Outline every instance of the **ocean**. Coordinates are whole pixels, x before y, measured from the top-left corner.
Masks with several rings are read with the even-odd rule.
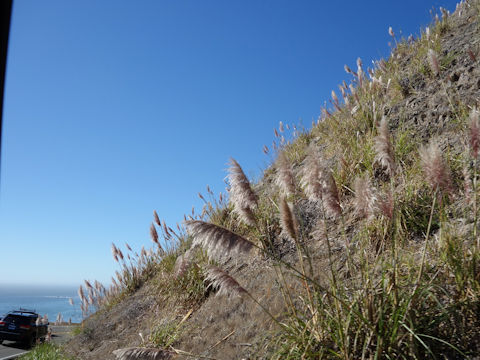
[[[61,313],[64,321],[68,322],[70,318],[73,323],[79,323],[82,319],[82,314],[80,308],[80,301],[77,294],[77,287],[69,286],[37,286],[15,285],[0,285],[0,318],[10,311],[21,308],[35,311],[43,316],[47,314],[50,323],[55,322],[58,314]],[[69,298],[73,298],[74,306],[70,305]]]

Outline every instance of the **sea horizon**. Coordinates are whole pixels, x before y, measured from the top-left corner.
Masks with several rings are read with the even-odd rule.
[[[4,316],[10,311],[22,309],[33,310],[42,316],[47,315],[50,323],[55,322],[59,313],[62,314],[63,321],[68,322],[71,318],[71,322],[78,323],[82,321],[82,314],[80,308],[80,301],[77,294],[78,287],[73,285],[44,285],[34,284],[30,285],[26,284],[0,284],[0,318]],[[73,307],[70,303],[70,299],[73,299]]]

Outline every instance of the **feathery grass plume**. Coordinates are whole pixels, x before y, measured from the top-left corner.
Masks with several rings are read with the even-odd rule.
[[[348,88],[348,87],[346,88],[341,85],[338,86],[341,93],[343,99],[346,105],[350,104],[348,102],[348,97],[346,91]]]
[[[477,159],[478,155],[480,146],[480,132],[479,115],[479,111],[476,109],[472,109],[470,113],[469,136],[469,140],[472,156]]]
[[[241,167],[235,159],[231,158],[230,163],[228,178],[230,187],[230,199],[234,205],[234,209],[242,221],[249,225],[255,226],[255,218],[252,210],[256,208],[258,199],[256,194],[252,190],[250,183],[243,171]]]
[[[390,26],[388,30],[388,32],[391,37],[395,37],[395,35],[391,26]]]
[[[442,20],[446,20],[447,19],[449,15],[449,11],[446,9],[442,7],[440,7],[440,10],[442,14]]]
[[[365,174],[364,176],[357,177],[354,182],[354,190],[355,194],[354,201],[354,205],[355,213],[359,216],[363,218],[370,218],[374,215],[377,200],[368,175]]]
[[[349,84],[349,88],[351,93],[355,100],[357,105],[359,105],[360,104],[360,100],[356,91],[353,85],[351,84]]]
[[[299,230],[298,222],[293,212],[292,205],[288,203],[283,197],[280,204],[280,220],[281,226],[284,232],[294,241],[298,241],[298,228]]]
[[[328,215],[334,217],[341,215],[342,209],[341,209],[338,191],[335,181],[331,173],[323,168],[319,157],[311,146],[308,152],[305,161],[302,173],[302,179],[301,184],[309,201],[323,201],[325,209]]]
[[[307,154],[302,171],[302,175],[301,184],[307,197],[311,201],[320,201],[322,197],[322,186],[321,182],[322,174],[323,169],[320,163],[320,158],[315,152],[314,147],[310,147]]]
[[[188,249],[185,253],[178,256],[175,263],[174,268],[174,274],[175,278],[179,278],[183,276],[188,270],[192,264],[192,249]]]
[[[379,163],[382,167],[386,169],[389,176],[393,176],[395,171],[395,166],[394,151],[390,139],[390,134],[387,122],[385,117],[382,117],[378,129],[378,134],[375,138],[375,150],[376,152],[375,161]]]
[[[118,254],[118,250],[114,243],[112,243],[111,248],[112,255],[115,261],[118,262],[119,262]]]
[[[345,72],[349,74],[351,74],[355,76],[357,76],[357,74],[353,71],[351,69],[348,65],[345,64],[344,67]]]
[[[323,120],[331,117],[331,114],[326,107],[325,107],[321,109],[323,117]]]
[[[119,259],[123,261],[124,260],[124,256],[122,251],[118,248],[117,247],[117,252],[119,258],[121,258]]]
[[[78,295],[81,301],[84,301],[85,297],[84,291],[82,286],[81,284],[78,290]]]
[[[208,287],[210,287],[214,289],[218,289],[217,295],[236,296],[241,296],[247,292],[236,280],[227,273],[218,267],[213,265],[209,265],[205,271],[206,275],[205,281],[211,282]]]
[[[69,304],[72,306],[74,306],[74,302],[73,298],[69,298]]]
[[[434,191],[441,191],[446,193],[450,193],[452,189],[450,170],[444,160],[440,148],[435,140],[431,140],[428,145],[424,146],[419,150],[422,167],[426,179]]]
[[[273,150],[277,150],[278,148],[277,144],[276,143],[274,139],[272,142],[272,146]]]
[[[428,61],[430,68],[434,75],[438,75],[440,73],[440,69],[438,59],[436,52],[432,49],[429,49],[428,52]]]
[[[152,223],[150,227],[150,235],[152,240],[155,244],[159,245],[158,238],[158,234],[156,229],[153,223]]]
[[[373,70],[370,68],[368,68],[367,71],[369,75],[372,80],[372,82],[375,78]]]
[[[157,212],[154,209],[153,214],[155,223],[159,226],[161,225],[161,223]]]
[[[284,126],[282,121],[280,121],[279,124],[279,131],[283,133],[284,131]]]
[[[322,191],[325,209],[330,216],[335,217],[340,216],[342,212],[342,209],[340,205],[340,201],[337,186],[332,174],[330,171],[323,173],[322,187]]]
[[[112,353],[116,356],[117,360],[168,360],[173,358],[174,353],[163,349],[153,348],[143,348],[129,347],[131,348],[126,348],[114,350]]]
[[[362,58],[357,58],[357,62],[356,60],[357,66],[357,76],[359,87],[362,88],[363,86],[363,80],[364,74],[363,67],[363,63],[361,59]]]
[[[377,206],[381,214],[385,217],[390,220],[393,219],[394,209],[394,200],[393,195],[391,191],[388,191],[380,197],[379,198],[377,202]]]
[[[358,57],[356,61],[357,67],[359,69],[363,67],[363,63],[360,57]]]
[[[248,240],[222,227],[213,224],[198,220],[190,220],[185,223],[186,225],[188,234],[193,237],[192,247],[200,245],[207,250],[209,256],[211,256],[217,259],[222,259],[229,256],[237,254],[248,253],[254,245]]]
[[[293,173],[292,168],[286,157],[283,151],[278,154],[276,166],[276,176],[275,181],[276,185],[280,188],[282,195],[286,197],[293,195],[295,192],[295,179]]]
[[[339,100],[334,90],[332,90],[331,93],[333,104],[338,111],[340,111],[341,110],[339,105]]]

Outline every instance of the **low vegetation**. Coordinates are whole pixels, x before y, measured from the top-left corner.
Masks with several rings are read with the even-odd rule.
[[[60,346],[49,343],[46,343],[35,346],[33,350],[26,354],[19,357],[18,360],[75,360],[75,358],[70,356],[66,355],[64,351]]]

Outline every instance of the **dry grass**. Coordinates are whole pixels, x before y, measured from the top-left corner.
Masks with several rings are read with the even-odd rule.
[[[125,349],[120,349],[113,351],[113,355],[114,354],[118,360],[168,360],[173,358],[174,353],[162,349],[150,348],[123,348]]]

